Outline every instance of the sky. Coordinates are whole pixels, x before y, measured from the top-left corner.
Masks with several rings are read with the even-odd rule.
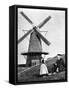
[[[39,9],[32,9],[18,8],[18,41],[20,38],[21,37],[28,31],[22,31],[24,30],[28,30],[32,29],[32,25],[19,13],[23,11],[32,21],[36,26],[38,25],[45,19],[49,16],[51,16],[51,19],[39,30],[42,31],[48,31],[47,33],[43,32],[39,32],[47,39],[49,39],[47,40],[51,43],[50,46],[47,46],[42,40],[42,51],[47,52],[49,52],[49,55],[45,56],[42,56],[46,59],[45,60],[50,57],[56,56],[58,53],[63,54],[65,54],[65,11],[53,10],[48,10],[44,9],[46,10],[41,9],[43,10]],[[18,44],[18,64],[22,64],[26,63],[26,55],[25,57],[22,55],[20,54],[23,52],[28,52],[28,47],[29,45],[30,33],[23,41]]]

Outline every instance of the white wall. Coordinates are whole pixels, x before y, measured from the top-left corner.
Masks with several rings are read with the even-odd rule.
[[[36,89],[39,90],[37,89],[42,90],[44,89],[45,90],[49,89],[48,90],[52,89],[54,90],[58,89],[56,90],[60,89],[65,90],[65,89],[67,90],[69,88],[68,84],[69,86],[69,83],[55,83],[49,84],[51,83],[47,84],[42,84],[38,85],[40,84],[35,85],[37,84],[33,85],[27,85],[29,86],[25,85],[15,86],[8,84],[8,69],[9,69],[8,67],[9,63],[8,65],[9,59],[9,54],[8,56],[9,52],[8,53],[9,48],[8,50],[9,44],[9,27],[8,29],[9,25],[9,8],[7,8],[11,5],[15,4],[28,5],[32,5],[47,6],[61,7],[65,7],[69,8],[69,1],[67,0],[1,0],[0,3],[0,90],[4,90],[6,89],[11,90],[9,89],[13,90],[11,89],[15,90],[14,89],[20,90],[19,89],[23,90],[24,89],[28,90],[26,89],[31,90],[31,89],[36,90]]]

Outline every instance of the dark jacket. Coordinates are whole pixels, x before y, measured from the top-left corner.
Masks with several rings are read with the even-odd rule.
[[[65,67],[64,61],[61,57],[59,61],[58,59],[56,62],[57,66],[59,69],[59,71],[63,71]]]

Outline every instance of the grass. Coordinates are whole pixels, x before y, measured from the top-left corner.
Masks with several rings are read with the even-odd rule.
[[[58,73],[57,72],[54,76],[54,74],[47,76],[44,78],[39,76],[39,70],[40,72],[39,67],[41,66],[37,65],[39,66],[36,66],[23,72],[24,68],[23,67],[22,72],[21,70],[18,74],[18,81],[21,82],[35,81],[41,81],[54,80],[65,80],[65,71]],[[26,67],[26,69],[27,69],[27,68]]]
[[[40,65],[36,65],[38,66],[34,66],[30,68],[26,67],[18,67],[18,81],[21,82],[35,81],[45,81],[49,80],[47,81],[52,80],[65,80],[65,71],[64,71],[57,73],[54,75],[53,74],[45,77],[45,78],[39,76],[40,69]],[[55,63],[57,59],[57,56],[56,56],[52,58],[51,59],[46,61],[46,64],[48,68],[49,73],[52,71],[53,63]],[[63,57],[62,57],[65,63],[65,57],[63,54]]]

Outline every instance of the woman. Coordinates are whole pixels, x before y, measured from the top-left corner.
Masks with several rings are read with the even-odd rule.
[[[44,62],[44,61],[43,59],[40,67],[40,76],[44,76],[48,75],[48,71],[47,67]]]

